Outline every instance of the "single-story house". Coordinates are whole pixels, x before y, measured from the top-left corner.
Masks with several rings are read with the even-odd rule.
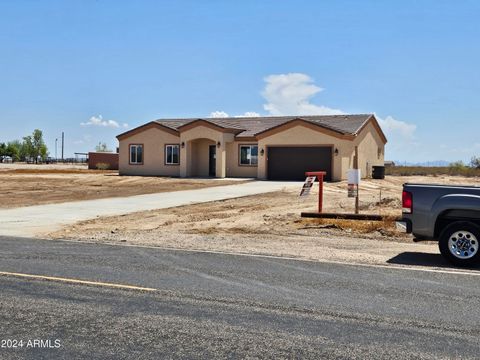
[[[384,166],[384,148],[387,140],[373,114],[359,115],[296,116],[163,119],[153,121],[118,135],[119,145],[119,171],[121,175],[165,176],[184,177],[240,177],[277,180],[303,180],[305,171],[327,171],[326,180],[338,181],[346,178],[347,170],[353,167],[355,147],[359,150],[359,167],[364,175],[371,175],[371,166]]]

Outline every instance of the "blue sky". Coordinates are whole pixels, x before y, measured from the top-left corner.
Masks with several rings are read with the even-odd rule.
[[[313,113],[376,113],[390,140],[386,152],[387,158],[407,161],[458,160],[468,161],[472,155],[480,155],[479,123],[480,105],[480,1],[260,1],[181,1],[52,1],[0,0],[0,142],[20,138],[38,128],[44,131],[50,153],[54,154],[55,139],[65,130],[67,154],[92,150],[99,141],[107,142],[112,149],[116,146],[115,134],[157,118],[168,117],[204,117],[216,112],[238,115],[250,112],[262,115]]]

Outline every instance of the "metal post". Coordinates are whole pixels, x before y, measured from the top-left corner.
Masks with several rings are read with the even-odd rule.
[[[323,205],[323,175],[318,175],[317,178],[319,182],[319,195],[318,212],[321,213],[322,213]]]
[[[312,172],[307,172],[306,171],[305,176],[310,177],[315,177],[314,182],[316,178],[317,179],[319,183],[319,189],[318,208],[318,212],[321,213],[323,209],[323,183],[324,177],[326,174],[326,172],[320,171],[310,171]]]
[[[62,132],[62,146],[61,153],[62,163],[64,159],[64,132]]]
[[[56,138],[55,141],[55,161],[59,160],[58,159],[57,152],[57,148],[58,138]]]

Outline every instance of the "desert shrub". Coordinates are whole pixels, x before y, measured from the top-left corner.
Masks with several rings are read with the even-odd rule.
[[[100,163],[102,162],[95,164],[96,168],[96,169],[101,170],[108,170],[110,168],[110,164],[106,163]]]
[[[409,166],[404,166],[386,167],[386,175],[401,176],[432,176],[447,175],[458,176],[473,177],[480,176],[480,168],[469,167],[462,163],[454,163],[447,167],[431,167]]]
[[[465,169],[466,167],[466,166],[463,161],[457,161],[449,164],[449,168],[453,170],[454,171],[461,171]]]

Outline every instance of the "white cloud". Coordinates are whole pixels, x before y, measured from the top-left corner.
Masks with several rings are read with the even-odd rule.
[[[224,111],[213,111],[215,112],[211,112],[209,116],[211,118],[222,118],[229,117],[229,114]],[[243,114],[239,115],[235,115],[234,117],[259,117],[260,115],[259,113],[255,112],[248,111]]]
[[[289,73],[287,74],[278,74],[270,75],[264,78],[266,85],[261,94],[267,102],[263,107],[271,115],[281,116],[282,115],[332,115],[343,114],[344,112],[340,110],[314,104],[310,102],[311,98],[324,89],[316,85],[311,77],[305,74],[299,73]]]
[[[215,111],[210,113],[209,117],[214,118],[220,118],[229,117],[229,114],[223,111]]]
[[[122,126],[122,127],[127,128],[129,124],[123,123],[121,126],[117,121],[113,120],[103,120],[103,116],[101,115],[97,115],[99,116],[92,116],[89,120],[88,122],[83,122],[79,124],[82,126],[97,126],[114,128],[118,128]]]
[[[417,127],[415,124],[408,123],[394,118],[390,115],[383,119],[376,115],[375,116],[379,123],[387,138],[388,142],[386,149],[386,157],[390,159],[403,159],[407,158],[412,159],[431,159],[431,155],[429,151],[425,154],[425,148],[423,143],[417,140],[415,134]]]
[[[239,115],[234,116],[236,117],[257,117],[262,116],[259,113],[255,112],[247,111],[249,112],[244,112],[246,113]]]
[[[314,81],[309,75],[300,73],[289,73],[285,74],[274,74],[264,77],[265,86],[261,94],[267,102],[263,107],[267,111],[269,115],[279,116],[286,115],[336,115],[345,114],[346,112],[340,109],[331,108],[327,106],[312,103],[311,101],[314,96],[323,91],[321,87],[316,85]],[[415,139],[416,125],[396,119],[390,116],[383,118],[376,115],[377,120],[385,133],[389,142],[388,148],[395,151],[398,150],[405,152],[405,144],[408,144],[408,150],[413,152],[418,151],[420,145]],[[210,117],[229,117],[229,114],[224,111],[215,111],[210,113]],[[245,117],[249,116],[254,117],[260,116],[260,114],[255,112],[246,112],[238,117]]]
[[[287,74],[276,74],[270,75],[264,78],[266,84],[262,94],[267,102],[263,107],[271,115],[334,115],[345,114],[346,112],[340,109],[331,108],[327,106],[311,103],[313,97],[324,90],[324,89],[316,85],[311,77],[306,74],[298,73],[289,73]],[[399,120],[389,115],[385,119],[375,116],[386,135],[389,142],[389,149],[405,151],[405,144],[409,144],[409,148],[413,151],[418,148],[419,144],[415,140],[416,125]]]
[[[377,116],[376,117],[380,125],[387,136],[398,137],[404,140],[413,140],[415,131],[416,131],[417,127],[415,124],[411,124],[403,121],[397,120],[391,116],[388,116],[384,119]]]

